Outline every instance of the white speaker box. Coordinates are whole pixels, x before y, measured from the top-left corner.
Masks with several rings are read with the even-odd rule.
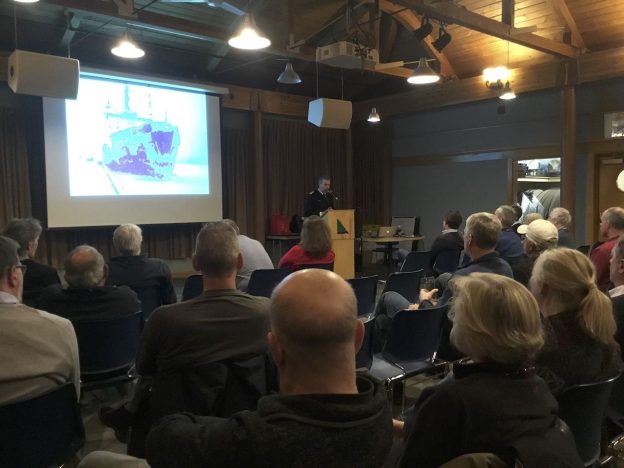
[[[324,98],[319,98],[309,103],[308,116],[308,121],[316,126],[324,128],[348,129],[350,125],[352,117],[352,102],[348,101]]]
[[[20,50],[15,50],[8,58],[8,85],[15,93],[66,99],[76,99],[78,91],[80,69],[78,60],[64,57],[37,53]]]

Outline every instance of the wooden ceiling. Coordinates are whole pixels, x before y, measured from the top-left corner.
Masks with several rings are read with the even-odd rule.
[[[317,91],[317,69],[314,59],[314,47],[345,39],[351,33],[379,50],[382,62],[413,61],[422,56],[433,57],[446,82],[477,80],[486,66],[507,65],[513,70],[512,85],[522,88],[521,80],[529,78],[531,68],[556,66],[563,61],[624,47],[624,2],[609,0],[262,0],[227,0],[230,4],[253,13],[257,24],[273,40],[269,51],[241,53],[227,46],[227,39],[240,23],[241,18],[224,10],[201,3],[169,3],[159,0],[45,0],[35,4],[19,4],[9,0],[0,3],[0,51],[9,52],[15,48],[15,36],[18,48],[58,54],[69,53],[89,65],[122,69],[263,89],[314,97]],[[323,65],[318,66],[319,94],[326,97],[343,97],[356,101],[376,100],[414,90],[405,81],[414,64],[382,70],[343,70]],[[140,61],[130,63],[110,56],[110,44],[127,28],[147,51],[147,56]],[[285,59],[291,60],[304,81],[304,85],[279,85],[275,80],[285,65]],[[419,42],[412,34],[425,17],[433,19],[434,31],[428,38]],[[437,36],[440,22],[453,38],[440,54],[430,44]]]

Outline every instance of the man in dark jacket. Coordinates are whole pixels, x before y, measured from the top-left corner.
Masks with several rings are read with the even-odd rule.
[[[381,466],[385,460],[392,442],[391,412],[382,386],[367,375],[355,375],[355,354],[363,340],[363,324],[357,318],[356,300],[350,286],[333,272],[315,269],[296,272],[283,281],[274,292],[271,303],[271,331],[268,335],[269,347],[279,370],[280,394],[260,398],[257,411],[237,413],[228,419],[196,416],[188,413],[181,413],[164,418],[150,432],[147,443],[147,460],[153,468],[220,466],[286,467],[309,466],[339,467],[346,466],[371,467]],[[322,296],[312,291],[325,291]]]
[[[330,180],[329,176],[320,176],[318,179],[318,187],[307,195],[304,202],[304,218],[312,215],[316,215],[329,209],[330,208],[334,208],[335,198],[333,194],[330,190]]]
[[[462,222],[462,216],[460,212],[456,210],[450,210],[445,215],[443,221],[443,229],[441,235],[436,238],[432,244],[430,251],[429,270],[436,273],[453,272],[457,266],[463,246],[463,238],[458,230]],[[450,270],[444,267],[453,265],[441,265],[436,262],[442,261],[444,257],[455,259],[454,264],[454,268]]]

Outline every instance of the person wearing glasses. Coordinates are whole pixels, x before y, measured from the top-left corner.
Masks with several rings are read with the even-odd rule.
[[[80,374],[77,339],[72,324],[68,320],[46,312],[32,308],[21,303],[25,275],[27,267],[20,262],[19,254],[20,244],[5,236],[0,236],[0,353],[2,365],[0,365],[0,405],[38,396],[67,382],[73,382],[78,398],[80,387]]]

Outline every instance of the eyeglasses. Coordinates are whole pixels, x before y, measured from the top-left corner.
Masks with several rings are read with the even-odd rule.
[[[22,274],[25,274],[27,269],[27,266],[25,265],[19,264],[21,265],[16,265],[14,266],[22,271]]]

